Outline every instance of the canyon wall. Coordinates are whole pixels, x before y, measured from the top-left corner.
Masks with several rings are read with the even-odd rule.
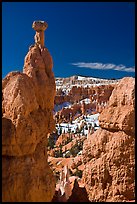
[[[72,118],[74,118],[78,116],[78,114],[85,114],[91,112],[93,113],[91,114],[100,113],[101,113],[105,106],[106,106],[110,96],[116,84],[104,84],[106,85],[102,85],[93,87],[81,87],[73,86],[69,92],[65,95],[64,93],[62,96],[62,92],[61,89],[57,90],[56,93],[55,99],[54,101],[55,105],[59,105],[64,103],[67,102],[68,102],[72,105],[69,107],[64,107],[59,111],[55,113],[55,117],[57,124],[58,122],[67,121],[67,123],[70,119],[70,114]],[[88,103],[82,100],[87,99],[88,99],[89,102]]]
[[[99,117],[99,123],[101,128],[91,135],[89,135],[87,140],[85,140],[83,148],[83,161],[85,165],[83,174],[83,178],[85,185],[87,191],[91,202],[113,202],[130,201],[135,199],[135,79],[131,77],[126,77],[121,79],[114,89],[110,97],[108,105],[102,112]]]
[[[60,104],[68,101],[72,103],[76,103],[85,98],[89,98],[93,101],[97,99],[97,102],[107,102],[115,86],[115,84],[104,84],[106,85],[102,85],[93,87],[82,87],[82,84],[81,87],[73,86],[68,93],[69,94],[63,94],[61,90],[62,89],[60,89],[56,91],[55,102],[53,103],[57,104]]]

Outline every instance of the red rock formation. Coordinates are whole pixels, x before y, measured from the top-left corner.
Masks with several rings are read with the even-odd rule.
[[[66,102],[70,102],[72,103],[71,107],[67,107],[63,108],[55,115],[56,121],[57,123],[62,122],[66,122],[70,121],[70,113],[73,118],[79,113],[86,114],[90,109],[92,112],[92,114],[97,113],[101,113],[106,105],[113,90],[115,86],[115,84],[105,84],[107,85],[103,85],[92,87],[85,87],[87,88],[81,87],[73,86],[68,95],[62,95],[62,94],[61,90],[56,92],[55,100],[54,103],[58,105],[63,103]],[[86,98],[88,98],[92,101],[89,103],[84,103],[80,104],[79,101]]]
[[[60,180],[59,180],[57,185],[56,186],[56,190],[54,196],[52,200],[52,202],[90,202],[88,198],[88,195],[85,188],[81,183],[82,182],[78,181],[78,177],[74,176],[69,176],[68,170],[65,176],[62,172],[64,171],[61,171],[61,175]]]
[[[61,134],[58,138],[55,144],[57,145],[55,146],[65,145],[70,137],[70,134],[66,133],[67,134]]]
[[[119,84],[116,87],[112,93],[112,94],[110,97],[110,98],[107,109],[105,109],[102,113],[99,118],[100,126],[103,128],[109,129],[117,131],[120,130],[134,135],[135,133],[135,88],[134,90],[135,83],[134,79],[129,77],[125,77],[127,78],[123,78]]]
[[[84,115],[86,111],[85,102],[83,101],[81,105],[81,111],[83,115]]]
[[[36,202],[45,201],[43,202],[51,201],[55,191],[55,180],[47,161],[47,134],[51,132],[54,128],[54,124],[52,112],[54,106],[55,86],[55,82],[54,75],[52,71],[52,59],[46,47],[43,47],[43,37],[41,42],[40,38],[35,45],[31,47],[25,59],[24,69],[24,73],[14,72],[8,74],[3,81],[2,86],[3,99],[2,104],[3,110],[2,127],[2,202]],[[39,23],[43,25],[43,21]]]
[[[90,202],[88,198],[88,195],[86,190],[84,186],[82,187],[81,188],[77,180],[75,179],[73,183],[73,186],[71,195],[67,201],[68,202]]]
[[[128,77],[122,79],[118,84],[113,91],[109,101],[108,107],[103,110],[99,117],[99,120],[101,128],[97,130],[94,134],[90,135],[87,140],[85,140],[83,148],[83,161],[85,165],[83,176],[83,181],[84,179],[86,189],[89,195],[90,202],[111,202],[115,201],[117,202],[133,200],[135,199],[135,151],[134,147],[135,143],[135,118],[134,113],[135,109],[134,105],[135,97],[134,93],[135,89],[135,82],[134,78]]]
[[[71,121],[75,116],[76,118],[76,113],[78,116],[78,113],[81,113],[81,105],[79,104],[75,104],[70,107],[71,108],[67,107],[63,108],[55,114],[55,117],[56,123],[66,122],[64,121],[68,122],[72,122]]]
[[[85,87],[87,88],[80,86],[82,87],[73,86],[68,95],[62,95],[61,89],[56,92],[55,100],[55,104],[60,104],[68,101],[74,103],[78,102],[83,99],[85,98],[89,98],[93,101],[97,99],[97,102],[104,102],[108,101],[109,98],[115,86],[115,84],[108,84],[104,85],[103,85],[92,87]]]
[[[83,156],[82,155],[78,155],[75,157],[74,158],[70,167],[72,168],[70,169],[75,169],[79,167],[79,165],[80,167],[83,162]]]
[[[69,94],[71,97],[73,101],[73,102],[77,102],[83,99],[88,97],[88,89],[83,87],[81,87],[73,86],[69,93]]]
[[[86,136],[82,136],[79,138],[77,137],[75,138],[70,142],[62,147],[62,151],[65,152],[68,150],[70,150],[75,146],[77,146],[78,149],[78,144],[79,142],[83,142],[86,138]]]
[[[69,96],[71,95],[67,95],[63,96],[57,92],[56,91],[55,102],[53,102],[57,105],[61,104],[65,102],[72,101],[72,99],[70,98],[73,98]]]

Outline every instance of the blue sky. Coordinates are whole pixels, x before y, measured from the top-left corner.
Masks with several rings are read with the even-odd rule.
[[[35,32],[32,28],[33,21],[38,20],[43,20],[48,23],[48,27],[45,33],[45,44],[52,56],[54,64],[53,70],[56,77],[66,77],[74,75],[80,75],[107,78],[121,78],[125,76],[135,76],[135,2],[121,2],[38,2],[3,2],[2,5],[2,77],[5,77],[8,72],[17,70],[22,71],[24,63],[24,58],[28,51],[30,45],[34,44],[34,38]]]

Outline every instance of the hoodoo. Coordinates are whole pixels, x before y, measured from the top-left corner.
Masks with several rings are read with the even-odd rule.
[[[33,27],[36,32],[35,39],[35,44],[31,46],[25,58],[23,73],[19,72],[11,72],[2,80],[2,92],[3,96],[2,101],[2,174],[2,202],[46,202],[51,201],[55,192],[55,179],[47,161],[47,134],[54,130],[55,127],[52,112],[54,107],[55,87],[55,79],[52,70],[53,65],[52,58],[48,50],[44,45],[44,31],[47,27],[47,23],[42,21],[33,21]]]

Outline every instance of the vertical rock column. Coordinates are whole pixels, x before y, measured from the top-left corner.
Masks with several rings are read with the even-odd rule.
[[[37,45],[41,48],[44,47],[44,31],[47,29],[48,25],[46,22],[42,21],[34,21],[32,26],[36,32],[35,37],[34,37],[36,45]]]
[[[48,25],[44,21],[33,22],[33,27],[36,29],[35,44],[31,46],[25,58],[23,73],[17,72],[11,72],[2,80],[2,91],[3,95],[2,102],[3,113],[2,122],[2,202],[50,202],[52,199],[55,192],[55,179],[47,161],[47,134],[54,130],[54,123],[52,111],[54,106],[55,86],[55,79],[52,70],[53,63],[52,58],[46,47],[44,47],[44,31]]]

